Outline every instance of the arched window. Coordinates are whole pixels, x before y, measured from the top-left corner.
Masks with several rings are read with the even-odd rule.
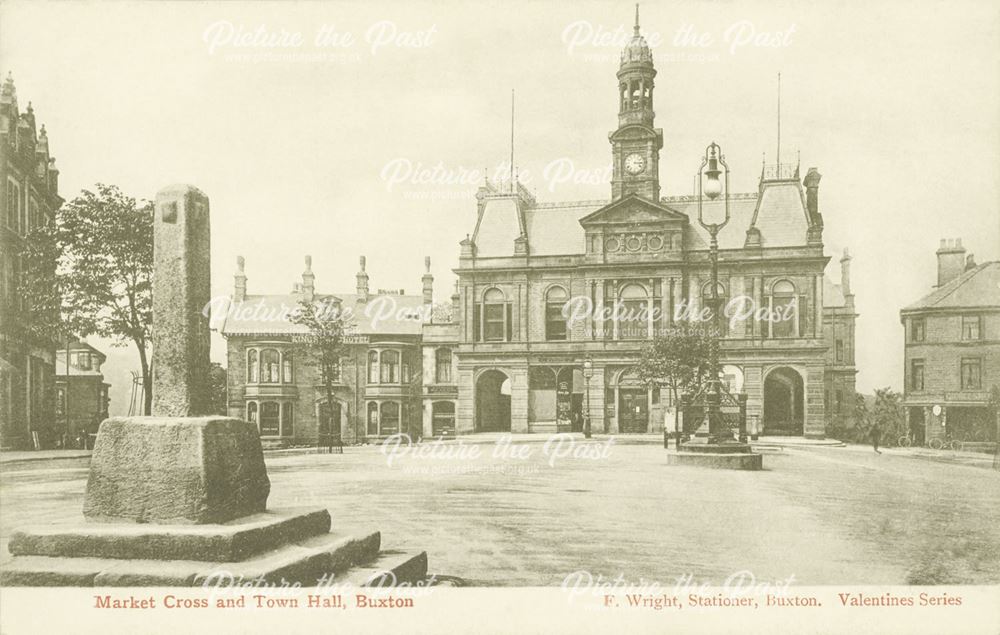
[[[258,352],[254,349],[247,350],[247,383],[251,383],[253,384],[258,383]]]
[[[487,341],[505,341],[510,339],[511,308],[507,302],[503,291],[497,288],[491,288],[484,293],[481,316],[483,339]]]
[[[377,436],[378,434],[379,410],[377,402],[369,402],[367,406],[367,435],[372,436]]]
[[[396,434],[400,432],[400,411],[399,404],[395,402],[383,402],[381,406],[380,427],[380,434],[384,436]]]
[[[259,427],[261,436],[278,436],[280,433],[280,411],[278,402],[262,402],[260,409],[260,422]]]
[[[370,351],[368,355],[368,383],[378,383],[379,379],[379,356],[377,351]]]
[[[647,290],[640,284],[630,284],[621,288],[619,295],[620,307],[618,314],[618,327],[619,339],[644,339],[648,337],[649,331],[649,299]]]
[[[247,421],[256,424],[258,420],[258,404],[252,401],[247,403],[246,409],[246,413]]]
[[[261,383],[280,383],[280,356],[278,351],[274,349],[263,349],[260,354],[261,378]]]
[[[568,299],[568,295],[565,289],[560,286],[554,286],[546,292],[545,318],[546,340],[567,340],[567,320],[564,314],[564,308]]]
[[[435,373],[436,383],[451,383],[452,379],[452,350],[449,348],[438,348],[435,353]]]
[[[770,323],[771,335],[776,338],[796,336],[796,326],[798,319],[796,292],[794,284],[787,280],[783,280],[774,284],[772,290]]]
[[[293,383],[293,356],[291,352],[285,352],[283,355],[283,382],[287,384]]]
[[[395,351],[383,351],[381,354],[381,383],[399,383],[399,354]]]
[[[292,436],[294,431],[294,404],[291,402],[285,402],[282,406],[282,436]]]

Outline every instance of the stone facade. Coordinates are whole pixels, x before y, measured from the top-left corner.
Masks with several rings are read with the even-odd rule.
[[[671,394],[642,384],[633,372],[642,347],[653,335],[702,310],[710,285],[709,235],[696,221],[700,202],[693,196],[661,196],[658,168],[663,132],[653,126],[653,60],[637,26],[618,73],[618,128],[609,135],[614,165],[610,200],[542,203],[518,183],[485,183],[478,189],[474,232],[460,243],[458,282],[448,317],[387,321],[379,328],[362,326],[345,357],[335,395],[343,439],[354,443],[398,432],[436,436],[482,432],[547,432],[580,430],[587,415],[595,431],[611,433],[659,432],[673,427],[676,416]],[[822,217],[818,204],[819,172],[813,167],[802,177],[798,165],[763,166],[757,192],[726,194],[732,219],[720,236],[720,292],[737,314],[750,308],[754,316],[736,316],[723,341],[724,372],[731,387],[747,392],[750,419],[766,433],[824,437],[827,425],[852,423],[855,385],[854,330],[857,315],[850,287],[850,255],[840,258],[839,284],[827,279]],[[310,264],[291,295],[249,296],[241,259],[235,281],[233,305],[222,332],[229,342],[229,414],[259,422],[266,443],[315,443],[322,424],[318,420],[324,398],[316,374],[295,349],[295,331],[287,321],[252,317],[295,307],[300,300],[317,298]],[[324,296],[359,312],[388,300],[408,307],[431,306],[432,277],[424,273],[422,297],[391,293],[370,294],[363,259],[355,293]],[[379,368],[387,354],[408,367],[407,376],[384,381]],[[607,310],[568,321],[561,311],[579,300]],[[619,319],[615,307],[660,312],[639,322]],[[247,366],[268,354],[268,376]],[[722,211],[722,201],[706,204],[709,213]],[[583,364],[589,356],[593,372],[586,379]],[[287,376],[284,367],[287,353],[293,358]]]
[[[919,443],[948,435],[967,440],[995,440],[997,433],[995,422],[990,421],[988,410],[991,389],[1000,385],[1000,262],[989,262],[978,265],[962,246],[960,239],[942,241],[937,253],[938,263],[937,285],[931,293],[901,311],[904,340],[904,403],[911,433]]]
[[[47,133],[43,124],[37,131],[34,112],[30,102],[24,111],[20,111],[13,81],[9,75],[0,90],[0,246],[0,448],[53,447],[61,436],[55,428],[55,340],[30,335],[23,327],[30,309],[17,291],[22,264],[19,254],[25,247],[29,231],[42,224],[52,222],[55,212],[64,202],[58,193],[59,171],[49,153]]]
[[[331,424],[339,427],[344,444],[377,440],[401,432],[418,438],[425,430],[434,430],[430,419],[425,420],[425,398],[427,417],[432,417],[436,401],[441,401],[439,387],[430,387],[436,377],[426,366],[425,355],[433,356],[435,347],[424,344],[434,338],[424,332],[436,330],[443,349],[455,338],[449,334],[449,325],[433,323],[432,278],[428,261],[421,295],[406,295],[403,289],[370,291],[363,257],[354,293],[331,295],[316,293],[310,259],[301,284],[297,283],[288,295],[248,295],[244,261],[240,259],[233,298],[221,331],[227,341],[228,407],[229,416],[245,418],[258,425],[264,445],[315,445]],[[313,350],[303,342],[304,329],[289,322],[287,315],[306,299],[332,301],[346,313],[354,316],[352,331],[346,335],[344,350],[334,388],[334,406],[329,408],[324,384]],[[450,394],[458,393],[453,385]]]
[[[619,73],[618,128],[610,134],[613,168],[610,200],[541,203],[518,183],[484,184],[478,191],[474,232],[461,243],[457,308],[458,434],[485,431],[542,432],[580,429],[580,421],[588,415],[595,431],[613,433],[672,431],[676,412],[669,393],[642,385],[632,370],[648,337],[703,309],[710,294],[709,234],[697,223],[700,204],[695,196],[660,196],[658,167],[663,132],[653,125],[653,60],[638,26],[623,54]],[[766,433],[824,437],[827,424],[852,422],[855,384],[854,335],[856,312],[850,286],[850,256],[841,259],[840,284],[827,280],[822,217],[818,204],[819,172],[812,167],[803,178],[797,165],[763,166],[756,193],[733,193],[704,205],[705,215],[720,214],[727,205],[731,220],[719,236],[719,292],[734,315],[745,309],[783,315],[777,322],[757,313],[728,325],[722,345],[724,372],[732,388],[747,391],[749,419]],[[598,309],[571,320],[574,310],[559,313],[566,303]],[[589,380],[582,373],[585,359],[593,360]]]

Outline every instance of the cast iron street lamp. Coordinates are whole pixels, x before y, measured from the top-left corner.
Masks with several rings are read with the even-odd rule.
[[[712,349],[710,358],[706,397],[708,408],[708,444],[714,444],[732,440],[732,435],[722,418],[720,406],[721,398],[721,382],[719,377],[718,342],[721,332],[721,321],[720,300],[718,292],[718,233],[730,221],[729,198],[729,170],[719,146],[713,142],[708,146],[699,170],[698,222],[710,234],[711,294],[709,300],[711,306],[713,335],[717,343]],[[710,201],[715,201],[722,194],[724,217],[719,219],[718,208],[708,219],[715,222],[707,222],[702,199],[707,196]],[[725,183],[720,182],[720,175],[724,175]]]
[[[584,361],[583,368],[583,372],[585,380],[586,401],[584,419],[584,432],[585,438],[590,439],[591,435],[590,402],[590,380],[593,374],[593,364],[591,356],[587,355]]]

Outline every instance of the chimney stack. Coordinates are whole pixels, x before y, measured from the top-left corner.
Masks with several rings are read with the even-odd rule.
[[[366,303],[368,301],[369,289],[368,283],[370,278],[366,272],[366,260],[365,256],[360,256],[359,262],[360,264],[360,270],[356,276],[357,283],[356,286],[356,293],[358,297],[358,302]]]
[[[313,302],[315,295],[315,289],[314,284],[315,276],[311,270],[312,260],[310,255],[305,255],[305,270],[302,275],[302,289],[303,299],[308,302]]]
[[[852,259],[847,248],[845,248],[840,262],[841,266],[841,289],[843,294],[846,298],[853,295],[851,287],[850,274],[850,264]]]
[[[233,300],[235,302],[243,302],[246,298],[247,282],[247,278],[244,271],[245,265],[245,260],[243,256],[237,256],[237,271],[234,277],[235,282]]]
[[[426,273],[422,277],[422,281],[423,305],[429,305],[433,304],[433,284],[434,278],[430,271],[431,263],[430,257],[429,256],[424,259]]]
[[[961,274],[964,270],[966,262],[965,256],[967,252],[963,246],[960,237],[955,239],[942,239],[939,248],[936,253],[938,264],[938,276],[937,287],[943,286]]]
[[[977,265],[974,258],[974,254],[967,254],[965,266],[965,272],[975,268]]]
[[[815,218],[819,216],[818,205],[818,189],[822,176],[815,167],[811,167],[804,178],[803,183],[806,189],[806,206],[811,218]]]
[[[852,256],[849,254],[849,250],[845,248],[840,262],[841,268],[841,289],[847,307],[854,307],[854,295],[851,286],[851,281],[850,277]]]
[[[451,320],[454,324],[459,322],[459,316],[461,305],[461,296],[459,286],[459,281],[456,279],[453,291],[451,297]]]

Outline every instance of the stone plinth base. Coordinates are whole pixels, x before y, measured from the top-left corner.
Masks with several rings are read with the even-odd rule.
[[[704,451],[692,452],[684,451],[668,454],[668,465],[678,465],[697,466],[722,469],[753,470],[761,470],[763,455],[749,452],[716,452]]]
[[[357,586],[393,585],[423,581],[427,573],[427,553],[380,552],[381,537],[378,531],[355,536],[329,534],[330,517],[326,509],[303,512],[267,512],[225,524],[192,526],[166,526],[106,524],[19,530],[12,535],[9,546],[15,557],[0,570],[0,584],[7,586],[198,586],[204,584],[228,585],[243,580],[261,579],[267,583],[315,586],[323,577],[339,582],[350,581]]]
[[[82,523],[75,525],[51,525],[22,528],[13,532],[8,545],[9,550],[14,556],[27,555],[57,557],[89,557],[119,559],[123,558],[161,560],[193,560],[213,562],[231,562],[243,560],[255,554],[277,548],[287,543],[329,532],[331,525],[330,513],[324,509],[307,510],[273,510],[221,524],[186,526],[170,525]]]
[[[116,417],[105,420],[101,425],[92,458],[84,502],[84,516],[92,522],[180,524],[222,523],[264,511],[270,488],[256,425],[239,419],[224,417]]]
[[[709,443],[702,439],[697,438],[681,445],[682,451],[685,452],[719,454],[736,454],[751,453],[751,448],[749,444],[735,442]]]

